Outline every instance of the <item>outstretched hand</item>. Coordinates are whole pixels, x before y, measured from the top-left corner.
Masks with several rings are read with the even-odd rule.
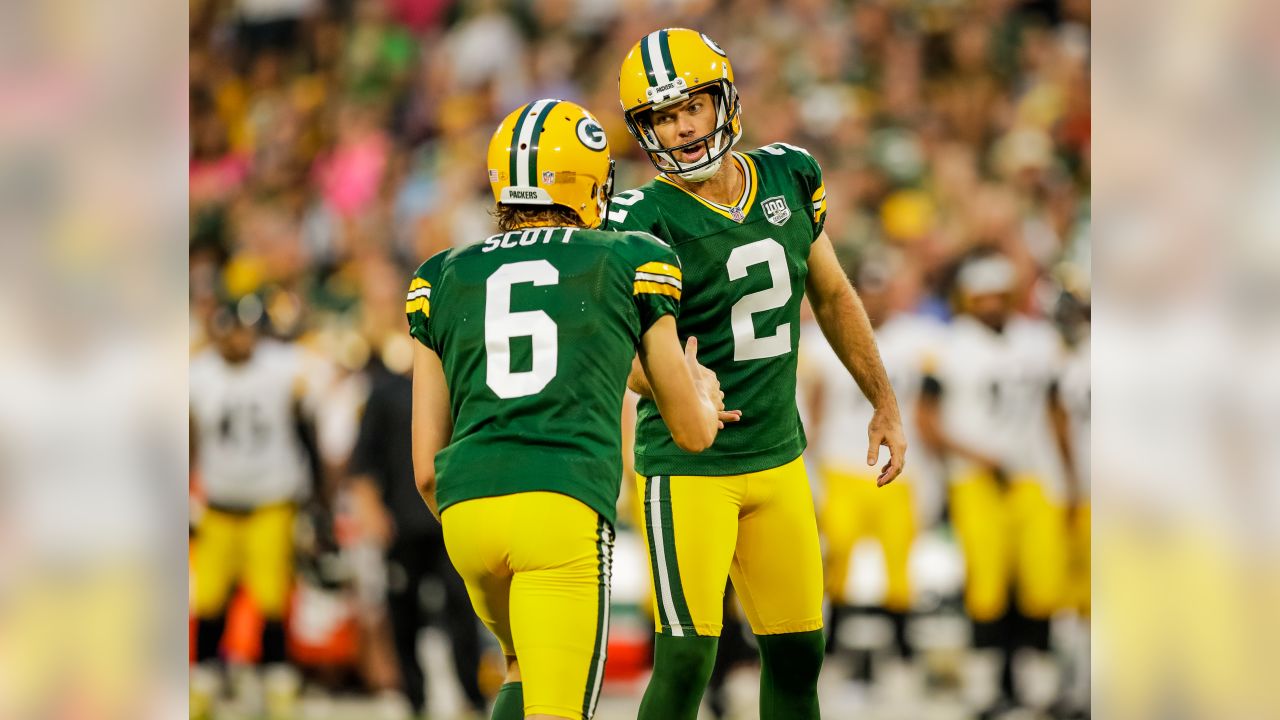
[[[697,359],[697,337],[690,336],[686,342],[685,351],[685,358],[695,385],[717,411],[719,426],[722,430],[725,422],[738,422],[741,418],[741,410],[725,410],[724,401],[724,394],[720,387],[718,377],[715,372],[699,363]]]
[[[878,459],[880,446],[888,446],[890,454],[890,460],[882,469],[877,479],[877,486],[882,487],[893,481],[901,473],[905,463],[906,441],[900,417],[895,407],[890,412],[877,408],[868,427],[869,446],[867,456],[867,465],[874,467]]]

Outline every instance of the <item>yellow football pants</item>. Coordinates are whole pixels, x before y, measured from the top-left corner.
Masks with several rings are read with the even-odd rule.
[[[273,620],[282,619],[286,612],[293,572],[293,530],[295,511],[293,504],[275,504],[244,514],[227,513],[210,508],[203,514],[197,532],[192,560],[194,573],[193,604],[197,618],[213,618],[225,612],[232,588],[239,580],[263,617]]]
[[[599,697],[607,649],[613,528],[596,512],[574,498],[553,492],[528,492],[469,500],[450,506],[441,514],[447,554],[463,579],[477,615],[498,640],[505,655],[518,659],[522,678],[525,715],[545,714],[577,720],[592,717]]]
[[[753,632],[759,635],[804,632],[822,628],[822,560],[812,499],[803,463],[799,458],[780,467],[742,475],[706,477],[684,476],[637,477],[638,498],[644,514],[644,532],[655,590],[655,624],[658,632],[675,636],[719,636],[723,625],[723,607],[726,575],[731,579]]]
[[[1007,489],[1002,490],[993,476],[985,473],[974,473],[958,479],[951,488],[951,508],[953,523],[963,551],[966,571],[965,592],[966,607],[973,620],[991,623],[1006,612],[1010,585],[1016,582],[1016,597],[1020,611],[1029,618],[1044,619],[1062,607],[1065,597],[1067,566],[1067,533],[1064,509],[1048,501],[1040,483],[1031,477],[1015,476]]]
[[[907,612],[911,606],[911,591],[909,579],[909,559],[916,532],[916,524],[910,483],[903,477],[884,487],[876,487],[876,475],[859,471],[849,472],[832,467],[823,467],[825,498],[820,516],[820,524],[828,545],[825,566],[826,590],[833,602],[843,604],[853,548],[860,539],[874,538],[882,549],[885,561],[887,584],[883,607],[896,612]]]

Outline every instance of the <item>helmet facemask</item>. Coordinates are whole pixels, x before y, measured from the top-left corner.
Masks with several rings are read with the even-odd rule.
[[[644,149],[653,165],[661,172],[692,182],[702,182],[714,175],[729,152],[741,137],[740,102],[734,84],[723,78],[711,83],[705,84],[660,103],[656,103],[625,113],[626,126]],[[665,146],[660,142],[649,118],[653,110],[686,100],[694,94],[708,90],[716,109],[716,127],[706,135],[676,146]],[[705,149],[704,156],[691,163],[681,163],[674,154],[700,145]]]
[[[602,227],[606,221],[609,208],[613,192],[615,168],[615,161],[611,158],[609,161],[608,172],[604,182],[599,186],[596,198],[598,213],[597,223],[595,227]]]

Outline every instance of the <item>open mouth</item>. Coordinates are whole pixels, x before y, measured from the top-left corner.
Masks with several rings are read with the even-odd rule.
[[[705,145],[699,144],[697,146],[677,152],[677,159],[684,163],[689,163],[694,162],[702,158],[706,153]]]

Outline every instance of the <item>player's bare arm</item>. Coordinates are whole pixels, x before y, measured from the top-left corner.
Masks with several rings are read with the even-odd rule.
[[[890,450],[890,460],[882,469],[877,481],[878,486],[885,486],[901,473],[905,460],[906,442],[896,398],[876,346],[873,329],[865,311],[852,286],[839,264],[828,236],[824,231],[814,242],[810,251],[806,293],[824,335],[874,408],[874,414],[868,428],[868,466],[876,463],[881,445]]]
[[[717,418],[723,407],[723,395],[716,374],[698,364],[696,357],[696,338],[690,338],[685,350],[681,352],[674,319],[668,315],[658,320],[643,336],[638,357],[646,375],[652,378],[653,397],[677,446],[689,452],[701,452],[712,444],[722,424]]]
[[[435,455],[449,443],[453,431],[447,383],[440,359],[434,351],[420,344],[415,344],[413,384],[412,437],[412,456],[414,468],[415,485],[427,506],[438,521],[440,517],[436,495]]]
[[[633,392],[645,398],[655,399],[653,388],[640,357],[638,354],[633,361],[632,368],[627,380],[627,386]],[[723,428],[723,423],[740,421],[741,417],[741,410],[725,410],[721,404],[718,414],[718,419]],[[694,377],[715,379],[715,372],[698,363],[694,372]]]

